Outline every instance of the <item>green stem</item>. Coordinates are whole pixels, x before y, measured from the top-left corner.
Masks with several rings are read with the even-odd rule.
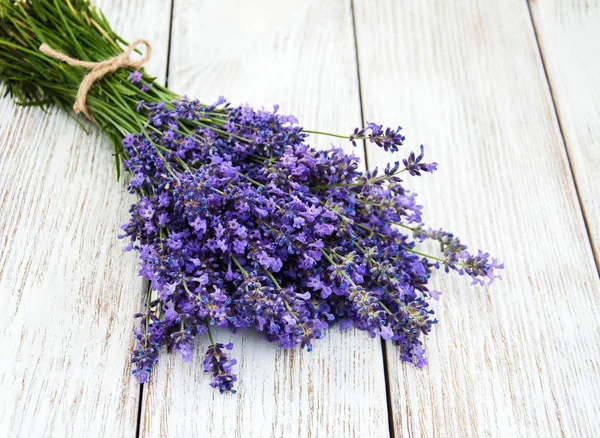
[[[147,347],[148,340],[149,324],[149,317],[148,312],[150,312],[151,297],[152,289],[150,286],[148,289],[146,301],[146,307],[147,311],[145,317],[145,338],[144,345],[146,349]]]
[[[274,284],[277,290],[280,291],[281,291],[281,287],[277,281],[274,277],[270,272],[271,271],[265,270],[265,272],[267,275],[271,280]]]
[[[207,328],[207,332],[210,342],[212,346],[216,346],[216,345],[213,338],[210,327],[210,324],[208,320],[205,320],[205,323]]]
[[[331,185],[322,185],[318,186],[310,187],[310,190],[315,190],[328,189],[340,187],[349,187],[349,188],[367,185],[376,183],[390,178],[396,176],[401,173],[402,173],[408,169],[405,168],[390,175],[386,175],[362,182],[354,183],[342,183]]]
[[[244,275],[245,279],[248,279],[249,277],[249,276],[248,272],[244,269],[235,256],[232,255],[232,259],[236,265]]]
[[[303,129],[303,132],[311,134],[314,134],[327,136],[345,139],[347,139],[347,141],[350,137],[346,135],[343,135],[332,133],[321,131]],[[356,140],[361,140],[367,138],[365,137],[356,137]]]
[[[273,275],[267,270],[265,270],[265,272],[274,284],[275,285],[277,290],[281,292],[281,287]],[[289,312],[293,315],[296,320],[298,320],[298,317],[295,312],[294,312],[286,299],[283,299],[284,305]]]
[[[185,276],[182,276],[182,283],[184,287],[184,288],[188,294],[192,297],[194,297],[193,293],[188,288]]]
[[[321,252],[331,265],[335,265],[334,261],[333,260],[329,254],[324,250],[321,248],[320,250]]]
[[[433,238],[435,237],[431,234],[423,231],[423,230],[416,227],[412,227],[402,223],[394,221],[390,221],[390,223],[394,224],[414,232],[418,231],[423,235],[429,238]]]
[[[431,259],[435,260],[446,263],[448,261],[445,259],[440,258],[427,254],[409,248],[405,248],[406,251]]]

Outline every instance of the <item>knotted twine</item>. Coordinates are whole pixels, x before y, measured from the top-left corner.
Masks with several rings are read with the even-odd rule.
[[[64,62],[71,66],[78,66],[90,69],[89,73],[82,79],[77,93],[77,97],[73,107],[74,111],[78,113],[82,112],[89,120],[93,120],[87,108],[87,96],[95,81],[108,74],[113,73],[119,69],[129,67],[137,69],[141,68],[143,64],[149,60],[152,52],[151,44],[147,40],[139,39],[132,43],[120,54],[111,58],[98,62],[81,61],[70,57],[49,47],[45,42],[38,48],[41,52],[51,57]],[[135,47],[142,43],[146,48],[146,53],[142,58],[136,61],[128,59]]]

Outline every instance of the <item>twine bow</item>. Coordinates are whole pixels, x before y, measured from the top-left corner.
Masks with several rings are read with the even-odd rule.
[[[82,112],[89,120],[93,120],[87,108],[87,96],[95,81],[106,75],[114,72],[121,68],[129,67],[139,69],[143,64],[149,60],[152,52],[151,44],[147,40],[139,39],[132,43],[120,54],[111,58],[98,62],[81,61],[70,57],[49,47],[45,42],[38,48],[41,52],[51,57],[64,62],[72,66],[78,66],[90,69],[89,73],[82,80],[79,87],[76,100],[73,106],[74,111],[78,113]],[[142,58],[136,61],[128,59],[135,47],[142,43],[146,48],[146,53]]]

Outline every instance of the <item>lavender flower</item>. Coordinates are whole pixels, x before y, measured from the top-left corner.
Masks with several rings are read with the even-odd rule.
[[[341,321],[398,345],[400,358],[422,368],[427,362],[421,340],[436,322],[428,300],[438,298],[440,293],[426,288],[432,269],[442,268],[471,276],[474,283],[497,279],[496,270],[504,267],[486,253],[471,254],[457,238],[441,230],[423,230],[421,206],[416,203],[416,195],[405,188],[399,176],[404,172],[413,177],[436,170],[437,163],[423,163],[424,151],[422,145],[418,156],[411,152],[403,161],[361,175],[357,158],[338,149],[316,150],[306,144],[307,135],[293,117],[280,115],[276,106],[273,111],[255,110],[247,106],[231,107],[222,100],[208,107],[186,98],[170,103],[141,103],[138,110],[147,114],[147,128],[141,133],[127,135],[123,140],[127,168],[132,174],[128,189],[139,196],[121,236],[130,238],[129,248],[140,252],[141,274],[151,282],[160,299],[149,303],[136,334],[138,344],[132,356],[139,381],[145,381],[163,346],[180,354],[185,361],[191,358],[194,339],[213,326],[235,330],[253,328],[284,348],[305,347],[310,351],[331,324]],[[233,360],[223,351],[231,348],[212,341],[204,360],[204,369],[213,375],[212,386],[223,392],[234,392]],[[363,129],[356,128],[349,141],[366,140],[395,153],[405,140],[400,131],[370,123]],[[425,239],[440,243],[441,256],[424,256],[415,246]]]
[[[136,70],[132,71],[134,72],[131,72],[128,78],[129,80],[130,81],[135,84],[139,84],[142,81],[143,75],[140,71]]]
[[[416,176],[420,176],[422,171],[431,173],[437,170],[437,163],[432,163],[428,164],[424,163],[421,163],[421,161],[424,156],[424,148],[421,144],[420,149],[421,153],[416,158],[414,152],[411,152],[407,158],[403,160],[406,169],[411,175]]]
[[[227,350],[232,350],[234,344],[230,343],[224,346],[225,345],[219,343],[209,346],[203,362],[204,372],[213,374],[213,379],[210,385],[214,388],[218,388],[221,393],[228,392],[235,394],[236,392],[233,388],[234,384],[238,377],[232,373],[232,368],[236,363],[236,359],[229,359],[223,351],[224,347]]]

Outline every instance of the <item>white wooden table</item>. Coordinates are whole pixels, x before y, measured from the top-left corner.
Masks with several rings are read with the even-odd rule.
[[[371,340],[363,332],[332,330],[312,351],[282,351],[252,333],[218,336],[235,341],[240,379],[236,396],[222,396],[210,388],[200,366],[206,341],[199,341],[194,360],[185,364],[177,357],[165,354],[149,383],[140,387],[130,375],[132,314],[141,309],[145,283],[138,277],[136,255],[124,251],[116,236],[132,199],[115,176],[109,143],[94,129],[88,134],[61,112],[16,107],[8,98],[0,101],[0,293],[3,324],[0,333],[0,437],[181,437],[368,437],[405,436],[600,437],[600,123],[600,2],[592,0],[466,0],[456,1],[408,0],[174,0],[104,0],[97,2],[120,33],[131,40],[140,36],[152,41],[155,55],[147,68],[175,90],[211,102],[221,93],[234,102],[258,106],[279,103],[285,112],[296,114],[305,127],[350,132],[364,120],[406,127],[407,150],[423,143],[440,168],[436,174],[411,181],[426,208],[428,223],[453,230],[472,246],[490,250],[507,264],[503,281],[488,288],[470,288],[466,278],[437,274],[432,281],[444,294],[436,309],[440,323],[427,340],[430,366],[421,371],[398,361],[396,347]],[[369,168],[383,164],[390,158],[371,148],[365,152]]]

